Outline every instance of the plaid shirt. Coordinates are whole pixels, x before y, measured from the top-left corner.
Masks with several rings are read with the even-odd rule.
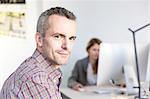
[[[5,99],[62,99],[59,89],[60,81],[62,73],[61,73],[60,69],[57,69],[53,66],[51,64],[46,57],[42,56],[42,54],[37,50],[35,50],[34,54],[23,62],[19,67],[5,82],[2,89],[0,94],[0,98]]]

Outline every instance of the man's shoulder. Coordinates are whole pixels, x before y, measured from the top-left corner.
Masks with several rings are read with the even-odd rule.
[[[27,59],[8,77],[4,83],[3,88],[3,90],[7,89],[8,90],[18,90],[19,87],[20,89],[20,87],[25,85],[25,84],[33,81],[39,83],[39,80],[44,81],[44,79],[47,79],[48,75],[45,71],[38,67],[36,62],[34,62],[34,61],[31,57]]]
[[[39,65],[34,58],[30,57],[24,61],[18,68],[15,72],[16,78],[16,80],[23,80],[21,81],[26,82],[28,80],[34,79],[40,77],[43,79],[43,78],[48,76],[48,73],[43,69],[38,66]]]

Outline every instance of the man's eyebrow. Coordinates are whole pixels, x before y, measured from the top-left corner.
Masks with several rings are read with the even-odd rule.
[[[66,37],[65,36],[65,35],[61,33],[53,33],[52,36],[58,35]]]
[[[78,38],[76,36],[72,36],[69,38]]]
[[[61,33],[53,33],[51,36],[59,35],[63,37],[65,37],[67,36]],[[74,35],[70,37],[68,38],[76,38],[76,36]]]

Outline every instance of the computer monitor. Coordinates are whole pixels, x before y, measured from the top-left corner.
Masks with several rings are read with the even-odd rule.
[[[144,84],[145,82],[145,86],[143,86],[149,88],[149,92],[150,90],[150,47],[149,49],[148,60],[147,64],[148,62],[147,68],[145,81]]]
[[[114,80],[117,83],[119,83],[126,80],[125,79],[123,72],[123,66],[126,65],[130,65],[134,67],[135,73],[136,73],[135,59],[134,46],[132,43],[103,43],[100,45],[99,60],[98,72],[97,79],[97,86],[102,86],[108,84],[110,84],[110,80]],[[147,60],[148,56],[145,51],[141,45],[143,44],[138,44],[137,48],[138,54],[138,60],[141,59],[139,62],[140,64],[138,65],[143,66],[140,68],[145,68],[144,70],[146,71],[146,67],[148,67],[144,65],[147,64]],[[145,78],[145,73],[144,76]],[[143,71],[142,73],[144,73]]]

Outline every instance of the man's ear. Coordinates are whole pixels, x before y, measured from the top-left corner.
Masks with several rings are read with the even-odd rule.
[[[35,37],[35,39],[38,47],[39,45],[39,47],[43,46],[43,39],[42,35],[38,32],[36,32]]]

